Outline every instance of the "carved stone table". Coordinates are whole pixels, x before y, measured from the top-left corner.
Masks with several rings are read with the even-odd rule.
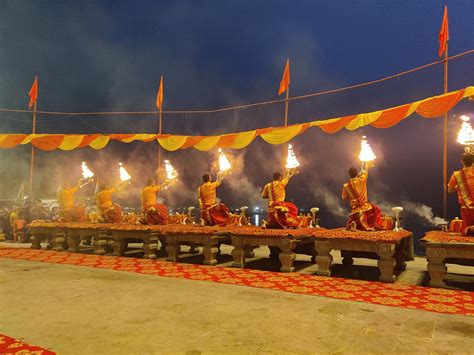
[[[428,260],[427,268],[430,278],[430,286],[435,287],[445,287],[444,278],[447,272],[446,263],[462,265],[474,266],[474,237],[465,237],[458,233],[454,233],[438,231],[429,231],[421,241],[421,245],[426,248],[427,262]]]
[[[204,264],[209,265],[217,265],[217,260],[216,258],[219,252],[219,248],[221,244],[230,244],[230,237],[225,234],[219,233],[220,229],[219,227],[208,226],[204,227],[196,225],[164,225],[163,232],[166,236],[166,242],[167,260],[175,262],[179,260],[179,254],[181,249],[181,245],[191,245],[191,253],[196,245],[203,245]]]
[[[281,265],[280,271],[285,272],[290,272],[294,271],[294,262],[297,252],[304,254],[311,255],[313,262],[316,254],[314,246],[314,241],[310,236],[316,229],[309,228],[295,229],[264,229],[260,227],[254,227],[250,226],[231,229],[229,230],[232,240],[233,249],[232,254],[234,260],[233,265],[235,267],[243,268],[247,257],[252,256],[254,249],[263,245],[268,246],[270,250],[270,258],[279,258]]]
[[[66,232],[65,228],[55,224],[48,225],[47,223],[44,222],[40,223],[33,223],[28,226],[29,230],[31,243],[32,243],[31,248],[34,249],[41,249],[41,242],[47,242],[51,245],[53,250],[58,251],[62,251],[67,248],[66,239]]]
[[[158,241],[161,234],[157,231],[152,229],[152,226],[121,225],[119,224],[110,226],[110,231],[113,242],[113,256],[123,256],[129,242],[143,242],[144,258],[151,259],[155,259],[158,246]]]
[[[330,253],[333,250],[340,250],[343,258],[343,265],[349,266],[353,264],[353,257],[360,257],[376,259],[380,273],[379,280],[385,282],[394,282],[394,270],[404,270],[406,267],[406,261],[413,260],[414,256],[413,237],[411,232],[407,231],[401,231],[397,232],[391,231],[366,232],[362,231],[351,232],[344,229],[336,229],[332,230],[322,230],[314,234],[315,239],[315,246],[317,254],[316,261],[318,268],[317,275],[331,276],[331,266],[333,259]]]
[[[68,251],[73,252],[81,252],[81,242],[88,243],[93,239],[94,254],[99,255],[103,255],[107,252],[111,252],[111,239],[109,229],[114,224],[79,222],[72,222],[68,223],[64,223],[67,239]]]

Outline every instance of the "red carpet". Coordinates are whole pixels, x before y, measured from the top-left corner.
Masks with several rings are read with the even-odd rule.
[[[390,284],[378,282],[356,280],[291,273],[282,273],[245,269],[217,267],[133,258],[106,256],[27,249],[0,249],[0,257],[50,263],[82,266],[145,274],[166,277],[171,277],[269,289],[288,292],[362,302],[442,313],[474,316],[474,293],[472,292],[433,288],[400,284]]]
[[[9,354],[24,355],[30,354],[33,355],[49,355],[56,354],[55,352],[49,351],[40,347],[27,344],[17,339],[9,337],[5,335],[0,334],[0,354],[11,355]]]

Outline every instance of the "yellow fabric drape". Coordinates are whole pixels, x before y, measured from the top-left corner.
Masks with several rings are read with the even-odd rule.
[[[238,133],[234,142],[231,146],[231,148],[236,149],[240,149],[244,148],[250,144],[255,138],[256,134],[256,129],[252,131]]]
[[[175,135],[177,136],[172,136],[164,138],[159,138],[158,141],[159,143],[165,150],[170,151],[175,151],[181,148],[187,140],[188,136],[183,136]]]
[[[262,134],[261,136],[263,140],[270,144],[282,144],[287,142],[292,139],[299,134],[302,128],[303,124],[297,124],[299,125],[294,125],[286,127],[278,128],[273,128],[270,132]]]

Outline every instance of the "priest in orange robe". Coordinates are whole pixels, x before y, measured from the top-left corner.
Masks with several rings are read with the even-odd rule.
[[[144,217],[144,221],[148,224],[152,225],[159,224],[166,224],[168,219],[168,208],[163,204],[157,203],[157,193],[165,188],[170,184],[170,180],[166,180],[162,185],[156,185],[152,179],[147,179],[147,186],[142,189],[141,194],[141,202],[142,210]]]
[[[450,178],[448,185],[448,192],[453,193],[457,192],[458,200],[460,207],[460,211],[462,218],[462,235],[474,236],[474,168],[472,167],[474,159],[474,156],[470,154],[463,154],[461,163],[463,167],[461,170],[454,172]]]
[[[118,204],[114,204],[112,200],[112,195],[116,192],[123,188],[127,183],[127,182],[120,181],[114,188],[110,188],[108,184],[102,184],[99,191],[96,195],[96,203],[99,208],[100,212],[100,218],[102,222],[111,223],[118,223],[122,222],[123,217],[122,208]]]
[[[343,185],[342,199],[350,201],[351,211],[347,224],[347,228],[351,230],[354,223],[356,229],[366,231],[383,230],[382,223],[381,211],[379,207],[369,202],[367,188],[368,171],[361,169],[360,175],[355,167],[350,167],[349,172],[350,180]]]
[[[296,228],[300,225],[297,219],[298,215],[298,207],[293,203],[285,201],[286,193],[285,189],[290,179],[295,173],[293,170],[286,170],[283,177],[281,172],[275,172],[273,175],[273,181],[266,184],[262,192],[262,198],[269,200],[268,205],[268,221],[265,221],[264,226],[270,228],[278,229],[279,228]]]
[[[230,223],[230,215],[228,207],[225,204],[217,202],[216,190],[221,184],[222,179],[218,178],[216,181],[212,181],[209,173],[202,175],[203,183],[198,189],[198,196],[201,213],[201,220],[203,224],[212,226],[216,225],[223,226]]]
[[[80,179],[76,185],[72,187],[68,184],[62,189],[58,193],[58,201],[60,212],[60,222],[82,222],[86,220],[85,213],[86,209],[84,205],[80,204],[75,205],[75,193],[84,185],[82,185],[85,179]]]

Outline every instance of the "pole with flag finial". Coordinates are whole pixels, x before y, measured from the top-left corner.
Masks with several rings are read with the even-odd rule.
[[[449,36],[448,13],[448,9],[445,5],[443,18],[441,27],[439,35],[439,45],[438,54],[440,58],[444,54],[444,93],[448,93],[448,44]],[[448,119],[448,115],[447,111],[444,115],[443,126],[443,217],[446,221],[447,217],[447,150],[447,141]]]
[[[30,101],[29,102],[29,108],[33,109],[32,135],[36,133],[36,114],[37,108],[38,86],[38,80],[37,75],[33,84],[29,92]],[[29,176],[29,193],[31,197],[33,193],[33,177],[34,171],[35,149],[32,143],[31,148],[30,173]]]
[[[288,120],[289,98],[290,76],[290,61],[288,57],[286,64],[283,75],[281,80],[279,89],[278,94],[280,95],[284,92],[286,92],[285,105],[284,126],[286,127],[288,124]],[[286,148],[284,145],[283,148],[284,153]]]
[[[157,95],[156,102],[157,107],[159,111],[159,134],[163,133],[162,132],[162,117],[163,89],[163,76],[161,76],[160,83]],[[158,141],[158,182],[160,178],[161,158],[161,146]]]

